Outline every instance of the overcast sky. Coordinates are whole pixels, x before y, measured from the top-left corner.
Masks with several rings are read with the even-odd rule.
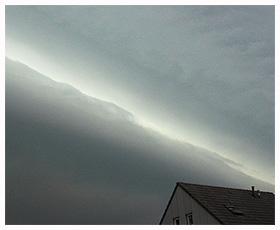
[[[8,216],[6,220],[10,223],[144,223],[157,224],[177,181],[248,188],[254,183],[262,190],[274,190],[275,165],[274,158],[275,139],[274,96],[275,65],[274,22],[274,6],[85,6],[6,6],[6,58],[6,103],[6,191],[14,191],[6,196]],[[43,214],[36,211],[45,203]],[[20,212],[30,204],[28,211]],[[89,213],[95,213],[94,219]]]

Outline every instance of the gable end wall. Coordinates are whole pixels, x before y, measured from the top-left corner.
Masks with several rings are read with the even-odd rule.
[[[163,218],[161,222],[162,225],[173,225],[173,218],[179,217],[180,219],[180,223],[181,225],[185,225],[187,224],[186,219],[186,214],[191,213],[192,213],[193,217],[193,221],[195,225],[220,225],[221,223],[216,219],[203,207],[195,200],[185,191],[179,186],[176,186],[176,189]]]

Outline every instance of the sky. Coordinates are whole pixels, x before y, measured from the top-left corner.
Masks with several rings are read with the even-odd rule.
[[[275,30],[274,6],[6,6],[5,36],[6,60],[6,223],[111,224],[158,224],[173,189],[178,181],[247,188],[254,184],[261,190],[274,191],[275,177]]]

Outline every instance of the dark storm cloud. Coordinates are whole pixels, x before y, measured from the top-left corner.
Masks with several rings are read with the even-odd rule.
[[[69,85],[55,82],[19,63],[6,59],[6,224],[158,224],[166,204],[177,181],[186,181],[199,183],[248,188],[253,184],[261,189],[274,190],[274,186],[260,181],[246,175],[228,166],[236,163],[217,154],[190,144],[172,140],[157,133],[137,125],[132,114],[111,103],[101,101],[83,94]]]
[[[189,143],[210,149],[238,162],[247,162],[248,173],[274,183],[274,177],[274,55],[274,6],[127,6],[6,6],[6,54],[33,66],[57,80],[70,83],[87,94],[113,102],[140,117],[148,118],[152,123],[172,131]],[[252,173],[257,168],[259,172]]]

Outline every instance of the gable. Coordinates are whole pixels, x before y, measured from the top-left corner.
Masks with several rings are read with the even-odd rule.
[[[221,224],[218,220],[195,200],[181,187],[177,185],[175,188],[169,201],[163,216],[160,222],[160,224],[164,225],[168,224],[172,225],[175,218],[179,218],[180,222],[180,224],[184,225],[187,224],[187,215],[192,214],[193,224],[203,224],[207,225],[214,224]]]

